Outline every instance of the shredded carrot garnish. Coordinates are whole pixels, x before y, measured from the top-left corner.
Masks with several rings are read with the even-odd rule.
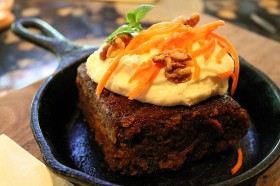
[[[199,40],[198,42],[200,46],[205,45],[207,41],[208,40]]]
[[[222,48],[226,48],[226,45],[223,43],[221,42],[223,41],[217,40],[217,44]]]
[[[136,87],[130,92],[129,91],[128,98],[128,99],[132,100],[133,99],[144,89],[146,85],[154,79],[160,71],[162,67],[162,65],[156,64],[154,64],[149,70],[147,74],[141,79]]]
[[[165,40],[166,41],[162,43],[158,49],[160,50],[158,51],[168,50],[176,48],[184,48],[182,47],[191,37],[191,35],[185,32],[176,32],[172,34]]]
[[[231,170],[231,174],[233,175],[237,173],[241,167],[243,163],[243,153],[241,148],[239,147],[237,151],[238,155],[238,157],[237,161],[235,165]]]
[[[140,44],[145,38],[146,40],[148,39],[141,36],[142,35],[138,35],[134,37],[127,46],[126,49],[129,48],[127,49],[132,50],[138,47],[139,46],[139,42]]]
[[[146,73],[152,66],[153,65],[153,61],[151,60],[146,61],[148,62],[143,62],[140,66],[134,73],[128,81],[128,83],[131,83],[136,79],[143,77],[142,75]]]
[[[209,41],[203,46],[197,49],[192,52],[191,53],[191,57],[194,58],[206,53],[207,53],[208,49],[209,51],[211,47],[215,44],[215,40],[213,39],[212,39]]]
[[[194,70],[194,75],[193,76],[194,80],[198,80],[200,76],[200,67],[197,63],[196,59],[193,59],[192,62],[193,62]]]
[[[109,79],[111,75],[117,67],[120,59],[126,54],[123,51],[122,54],[123,52],[122,56],[120,53],[116,60],[113,61],[110,65],[108,69],[105,73],[101,80],[98,84],[96,91],[98,97],[100,96],[103,89],[106,85],[106,84]]]
[[[146,37],[148,36],[152,36],[165,34],[169,34],[178,29],[182,27],[183,26],[177,23],[172,23],[172,25],[168,27],[163,29],[164,28],[158,29],[154,29],[150,30],[148,29],[144,31],[143,31],[139,34]]]
[[[204,33],[197,33],[199,34],[191,35],[192,36],[191,41],[192,39],[192,43],[196,43],[195,42],[203,40],[204,42],[208,41],[204,39],[206,39],[206,34]]]
[[[230,94],[233,95],[236,89],[238,81],[239,73],[240,70],[239,61],[238,55],[235,49],[231,43],[225,38],[217,34],[213,33],[211,33],[211,35],[224,43],[225,43],[228,48],[230,53],[232,56],[234,60],[235,67],[234,70],[234,74],[232,78],[233,80],[231,88]]]
[[[154,24],[147,29],[148,30],[160,30],[169,28],[173,26],[174,26],[174,22],[162,22]]]
[[[212,56],[216,46],[216,42],[214,42],[210,47],[208,51],[204,54],[205,61],[206,61]]]
[[[234,60],[235,64],[234,68],[234,72],[226,72],[217,74],[217,77],[222,78],[232,78],[232,84],[230,92],[232,96],[237,86],[239,71],[239,61],[238,56],[234,48],[226,38],[212,32],[219,27],[225,25],[224,21],[217,21],[198,27],[191,27],[188,25],[184,25],[180,23],[172,22],[164,22],[156,24],[141,32],[133,38],[123,51],[113,60],[99,83],[96,92],[99,97],[107,82],[118,66],[119,62],[123,56],[128,54],[132,55],[135,54],[140,55],[145,53],[149,53],[152,48],[157,48],[160,52],[166,50],[170,50],[178,48],[185,49],[191,56],[192,60],[190,66],[194,68],[193,77],[194,81],[200,79],[200,67],[197,63],[196,58],[199,56],[203,56],[206,61],[212,56],[217,44],[221,47],[220,51],[214,56],[217,62],[221,63],[222,58],[229,52]],[[151,59],[139,66],[128,81],[130,83],[137,81],[137,85],[129,94],[129,99],[134,99],[143,89],[147,85],[153,80],[163,66],[163,65],[154,64]],[[199,43],[197,48],[193,47],[195,43]]]
[[[234,75],[232,71],[226,71],[228,72],[219,73],[216,75],[220,78],[225,78],[232,77]]]
[[[191,29],[191,33],[196,34],[206,32],[212,31],[225,24],[224,21],[220,20],[218,21],[217,21],[210,23],[204,25],[200,27]]]
[[[119,60],[131,50],[136,49],[138,46],[139,48],[139,43],[142,43],[153,37],[157,35],[163,34],[167,34],[172,32],[180,27],[181,27],[181,25],[177,23],[168,23],[167,26],[163,27],[165,26],[161,25],[156,29],[156,27],[150,30],[148,29],[144,31],[141,32],[138,36],[134,37],[130,43],[127,46],[124,51],[121,52],[117,57],[110,65],[108,69],[105,73],[101,80],[98,84],[96,92],[99,97],[101,93],[107,82],[111,76],[114,71],[117,67],[119,63]],[[140,48],[139,50],[135,50],[134,52],[141,51]]]
[[[223,132],[223,128],[221,123],[216,119],[211,118],[209,119],[210,121],[214,126],[214,128],[221,132]]]
[[[221,48],[220,50],[216,55],[216,61],[219,63],[221,63],[221,59],[225,56],[224,55],[228,53],[228,48]]]
[[[165,50],[169,50],[173,47],[175,46],[172,46],[172,42],[173,44],[175,37],[176,39],[176,34],[174,34],[172,35],[168,38],[159,46],[159,50],[161,51]]]
[[[216,126],[219,128],[222,128],[222,124],[217,120],[212,118],[208,119]]]
[[[128,51],[128,54],[142,54],[146,52],[150,52],[148,51],[152,48],[157,48],[160,43],[164,42],[164,38],[160,36],[161,37],[156,37],[152,39],[147,41],[136,48],[132,50]]]
[[[201,43],[199,44],[204,44],[208,41],[206,40],[205,39],[205,35],[206,37],[205,33],[199,33],[197,34],[188,34],[189,37],[185,43],[182,47],[183,49],[187,49],[188,52],[192,52],[193,48],[193,44],[196,42]],[[201,41],[203,42],[200,42]]]

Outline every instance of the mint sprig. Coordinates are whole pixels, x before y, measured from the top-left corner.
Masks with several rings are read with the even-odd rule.
[[[111,35],[107,37],[105,41],[108,42],[109,42],[114,39],[117,35],[124,34],[129,34],[138,33],[142,31],[143,30],[142,26],[139,22],[143,19],[154,6],[153,5],[145,4],[139,6],[133,10],[128,12],[126,15],[126,20],[127,24],[125,24],[116,29]]]

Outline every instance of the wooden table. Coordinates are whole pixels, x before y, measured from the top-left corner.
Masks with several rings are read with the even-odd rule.
[[[30,107],[33,97],[41,82],[38,82],[22,89],[10,92],[0,98],[0,134],[3,133],[7,135],[38,159],[42,160],[40,151],[35,141],[30,128]],[[230,24],[228,24],[221,29],[220,33],[226,36],[235,46],[239,54],[252,64],[263,71],[265,73],[280,87],[280,69],[279,60],[280,43],[274,41],[240,28]],[[280,185],[280,158],[271,168],[260,177],[257,183],[258,186],[268,185],[271,186]],[[204,15],[202,17],[203,22],[209,22],[214,20],[214,18]]]

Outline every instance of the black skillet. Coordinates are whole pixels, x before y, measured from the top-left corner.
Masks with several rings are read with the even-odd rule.
[[[33,100],[31,111],[31,127],[36,140],[40,147],[45,163],[53,172],[77,185],[212,185],[254,185],[258,177],[268,169],[278,158],[280,154],[280,92],[276,85],[264,74],[249,64],[242,58],[240,58],[241,64],[240,80],[234,97],[242,106],[246,108],[251,116],[251,127],[248,133],[240,142],[244,155],[244,162],[240,171],[234,176],[230,175],[230,170],[236,161],[236,149],[231,149],[218,155],[206,158],[196,162],[190,163],[186,163],[182,170],[175,172],[168,172],[150,176],[138,177],[124,177],[110,171],[103,159],[103,157],[95,143],[91,139],[92,137],[80,111],[78,105],[78,92],[75,84],[76,70],[80,63],[84,62],[89,55],[98,48],[95,46],[78,46],[66,39],[49,25],[39,19],[19,19],[12,27],[13,32],[21,37],[45,48],[56,54],[60,62],[60,64],[55,73],[46,80],[39,89]],[[42,34],[35,34],[29,28],[34,28],[39,30]]]

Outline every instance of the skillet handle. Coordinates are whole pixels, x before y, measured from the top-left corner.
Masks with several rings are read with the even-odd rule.
[[[22,18],[13,23],[11,27],[12,31],[17,35],[22,38],[46,49],[55,54],[59,60],[59,64],[56,70],[57,71],[69,65],[69,63],[85,58],[98,48],[97,46],[83,46],[77,45],[71,41],[67,39],[49,24],[40,19],[34,18]],[[42,33],[36,33],[29,28],[36,29]]]

